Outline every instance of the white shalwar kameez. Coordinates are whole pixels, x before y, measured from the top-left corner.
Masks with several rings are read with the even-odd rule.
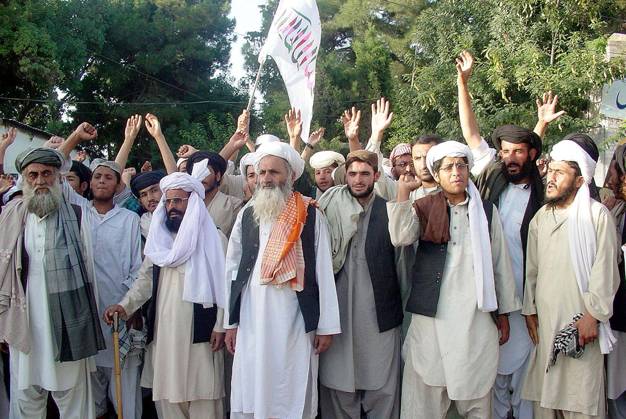
[[[10,417],[17,419],[45,418],[48,392],[51,392],[63,419],[87,419],[95,417],[95,407],[92,393],[91,372],[95,371],[95,357],[69,362],[56,362],[54,354],[52,329],[49,312],[48,297],[45,274],[44,250],[46,239],[46,217],[42,219],[33,214],[28,214],[24,235],[24,246],[29,257],[27,283],[25,294],[28,310],[31,345],[31,351],[27,354],[10,347],[11,388]],[[81,224],[81,237],[83,241],[85,262],[88,274],[92,275],[89,228],[85,224],[85,216],[83,212]]]
[[[259,228],[259,253],[249,281],[242,290],[240,320],[238,325],[229,325],[228,310],[225,310],[225,329],[238,327],[231,386],[231,419],[248,418],[262,419],[273,418],[288,419],[315,418],[317,411],[317,391],[318,357],[314,352],[313,344],[315,335],[331,335],[340,333],[340,319],[333,272],[328,227],[322,213],[317,211],[315,228],[316,272],[319,291],[320,315],[317,331],[306,332],[296,293],[288,287],[260,284],[260,270],[263,253],[270,235],[272,224],[262,222]],[[232,281],[236,278],[242,253],[242,210],[236,219],[229,243],[226,265],[227,279]]]

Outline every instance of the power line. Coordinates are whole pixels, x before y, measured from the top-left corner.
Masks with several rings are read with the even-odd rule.
[[[246,104],[248,101],[235,101],[213,100],[207,100],[187,102],[121,102],[99,101],[73,101],[23,98],[9,97],[0,96],[0,100],[8,101],[25,102],[48,103],[72,105],[96,105],[119,106],[183,106],[207,104]]]

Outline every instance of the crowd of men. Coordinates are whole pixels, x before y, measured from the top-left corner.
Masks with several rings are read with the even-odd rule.
[[[53,409],[60,418],[99,418],[119,412],[126,418],[151,417],[144,407],[154,408],[159,419],[190,418],[427,418],[626,418],[626,287],[622,246],[626,241],[626,145],[617,146],[604,187],[598,190],[593,178],[600,152],[591,137],[581,133],[568,134],[543,155],[542,139],[549,124],[562,115],[551,92],[537,101],[538,121],[533,130],[513,125],[499,126],[488,141],[481,136],[469,95],[473,58],[465,51],[457,58],[458,111],[465,143],[427,134],[396,146],[386,159],[380,145],[393,116],[384,97],[372,105],[371,136],[364,148],[359,139],[360,111],[352,107],[341,116],[350,149],[347,156],[328,150],[314,152],[325,131],[315,131],[301,149],[301,117],[296,109],[285,114],[289,142],[268,134],[250,140],[248,112],[241,113],[235,133],[219,153],[182,145],[174,158],[155,115],[129,117],[123,143],[114,161],[94,159],[89,164],[80,144],[97,139],[97,129],[84,121],[67,138],[53,137],[44,146],[24,151],[16,159],[17,183],[0,169],[0,336],[6,361],[0,383],[0,416],[15,419],[46,418]],[[159,147],[164,170],[153,170],[149,161],[139,171],[126,165],[135,140],[143,125]],[[116,371],[112,322],[119,317],[120,371]],[[11,129],[0,140],[0,163],[16,134]],[[121,382],[121,398],[116,394],[117,377]]]

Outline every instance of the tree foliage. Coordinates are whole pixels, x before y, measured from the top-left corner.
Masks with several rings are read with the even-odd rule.
[[[624,63],[605,61],[606,39],[623,17],[626,6],[617,0],[484,0],[393,1],[357,0],[318,0],[322,25],[322,45],[317,65],[317,81],[313,123],[325,126],[333,144],[342,139],[342,131],[337,119],[342,110],[353,104],[367,111],[371,102],[381,95],[390,98],[395,116],[386,143],[388,149],[400,142],[408,142],[417,135],[435,132],[447,138],[460,138],[456,92],[454,59],[464,48],[475,54],[477,65],[470,86],[482,133],[486,138],[497,125],[513,122],[533,128],[536,119],[535,100],[549,89],[559,95],[561,105],[568,113],[548,134],[548,143],[568,132],[588,129],[597,123],[588,116],[591,106],[590,95],[605,83],[624,74]],[[269,68],[263,79],[262,89],[266,100],[261,110],[265,127],[282,133],[281,117],[288,106],[286,94],[276,68]],[[261,31],[249,34],[248,53],[251,73],[257,69],[253,63],[269,26],[277,3],[273,1],[262,8],[264,20]],[[361,133],[362,141],[368,136],[369,112],[364,112]]]
[[[61,133],[70,129],[61,122],[61,116],[76,121],[88,121],[96,125],[99,131],[99,139],[96,148],[112,155],[121,142],[126,118],[133,113],[154,113],[159,117],[171,147],[175,148],[184,141],[200,147],[218,148],[226,140],[245,99],[239,93],[227,76],[234,23],[228,16],[230,5],[229,0],[137,0],[133,1],[71,0],[61,2],[48,0],[26,1],[9,0],[0,7],[0,59],[7,64],[0,69],[0,96],[48,100],[44,103],[0,101],[0,110],[4,116],[13,118]],[[144,130],[138,138],[137,158],[148,159],[157,149]],[[65,101],[77,104],[63,107],[55,101],[60,93]],[[184,105],[165,104],[196,102]]]

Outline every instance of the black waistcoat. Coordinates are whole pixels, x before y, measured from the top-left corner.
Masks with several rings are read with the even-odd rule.
[[[429,317],[435,317],[436,315],[447,252],[447,243],[441,244],[420,240],[415,259],[410,295],[406,305],[406,310],[411,313],[423,315]],[[493,204],[487,200],[483,200],[483,206],[489,226],[489,230],[491,234],[491,224],[493,213]]]
[[[610,324],[612,329],[623,332],[626,332],[626,288],[624,262],[623,260],[618,266],[620,280],[619,287],[615,296],[613,304],[613,315],[610,320]],[[626,222],[625,220],[621,238],[621,244],[626,243]]]
[[[317,328],[320,314],[319,301],[319,291],[316,274],[315,239],[315,229],[316,209],[309,205],[305,225],[301,235],[301,239],[305,264],[304,281],[304,289],[296,293],[307,333]],[[239,322],[241,296],[244,286],[249,280],[255,265],[259,251],[259,226],[253,215],[253,207],[250,206],[244,210],[241,221],[242,231],[241,241],[242,245],[242,254],[236,279],[231,282],[231,291],[229,303],[230,310],[229,315],[231,325]]]
[[[365,255],[372,285],[379,332],[384,332],[400,325],[403,318],[402,302],[396,268],[395,257],[395,249],[391,242],[388,227],[388,218],[385,199],[375,195],[372,205],[366,238],[365,249]]]
[[[210,341],[211,334],[215,325],[217,316],[217,306],[204,309],[203,305],[193,303],[193,343],[202,343]],[[157,296],[161,266],[153,265],[153,278],[152,295],[148,305],[146,316],[147,336],[147,345],[154,339],[154,329],[156,313]],[[161,333],[167,333],[167,330]]]

